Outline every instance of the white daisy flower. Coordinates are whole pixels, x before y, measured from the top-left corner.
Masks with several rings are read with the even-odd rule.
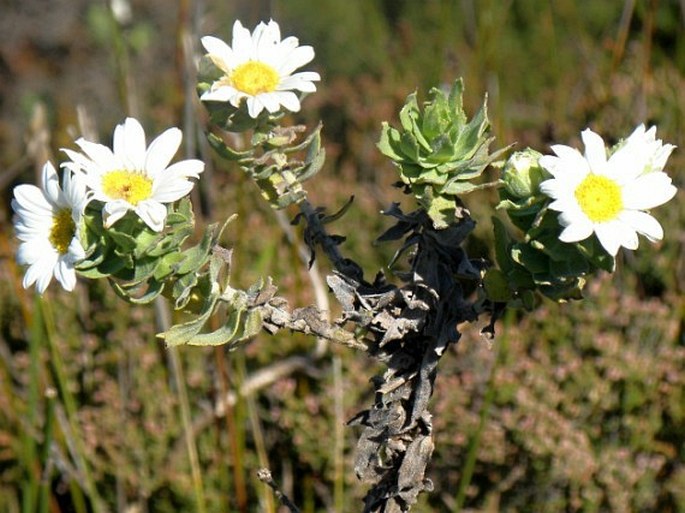
[[[76,143],[84,153],[63,149],[71,160],[62,166],[83,173],[85,183],[93,192],[93,199],[103,202],[103,223],[106,228],[110,227],[130,210],[134,211],[152,230],[160,232],[164,227],[167,214],[166,204],[179,200],[190,192],[195,184],[189,178],[198,178],[204,169],[204,162],[193,159],[184,160],[168,165],[181,144],[182,132],[177,128],[171,128],[162,133],[147,146],[143,128],[135,118],[128,118],[115,128],[113,139],[113,151],[106,146],[79,138]]]
[[[548,207],[560,212],[559,221],[564,228],[559,239],[566,242],[576,242],[586,239],[594,233],[603,247],[610,255],[615,256],[621,246],[631,250],[638,247],[638,232],[653,242],[663,238],[663,230],[659,222],[645,211],[668,202],[677,192],[663,168],[674,146],[655,139],[656,127],[646,131],[644,125],[640,125],[608,158],[603,138],[588,128],[581,134],[585,149],[584,155],[575,149],[564,145],[556,145],[551,148],[557,156],[543,156],[538,162],[555,177],[543,182],[539,189],[554,200]]]
[[[213,36],[205,36],[201,40],[209,58],[224,74],[221,78],[213,83],[208,91],[201,96],[201,100],[227,102],[238,108],[242,100],[246,99],[249,116],[256,118],[264,108],[271,113],[279,111],[282,106],[291,111],[296,112],[300,110],[300,99],[294,91],[309,92],[317,91],[314,82],[321,79],[317,72],[292,72],[314,59],[314,49],[310,46],[300,46],[297,37],[288,37],[282,40],[279,25],[271,19],[268,24],[260,23],[252,34],[238,21],[234,22],[232,46]]]
[[[76,282],[74,265],[85,257],[85,252],[79,237],[79,229],[83,211],[89,199],[84,182],[69,171],[64,172],[63,188],[60,187],[58,175],[53,165],[49,161],[43,167],[41,188],[27,184],[16,186],[11,204],[16,216],[14,223],[16,234],[20,242],[16,257],[19,264],[29,266],[22,281],[25,289],[36,283],[36,290],[41,294],[46,290],[53,276],[57,279],[65,290],[70,291],[74,289]]]

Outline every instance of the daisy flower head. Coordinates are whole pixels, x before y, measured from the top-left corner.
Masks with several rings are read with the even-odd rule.
[[[299,46],[298,38],[291,36],[282,40],[279,25],[272,20],[267,24],[261,22],[252,33],[238,21],[234,22],[231,47],[220,39],[212,36],[204,36],[201,41],[207,52],[207,56],[223,74],[220,78],[212,83],[210,89],[201,96],[201,100],[208,101],[228,102],[238,109],[242,101],[246,101],[249,115],[256,119],[265,108],[269,113],[277,112],[283,107],[293,112],[300,111],[300,98],[294,91],[307,93],[316,91],[315,81],[319,81],[321,76],[317,72],[306,71],[294,73],[295,70],[308,63],[314,58],[314,49],[310,46]]]
[[[57,173],[53,165],[49,161],[43,166],[41,187],[27,184],[20,185],[15,188],[11,205],[16,215],[14,222],[15,232],[20,242],[16,257],[19,264],[28,266],[22,282],[25,289],[36,283],[36,291],[41,294],[46,290],[53,276],[57,279],[65,290],[70,291],[74,289],[76,282],[74,265],[85,257],[85,251],[79,237],[79,230],[83,211],[89,199],[84,182],[67,170],[63,176],[63,183],[61,188]]]
[[[663,239],[663,230],[659,222],[646,211],[669,201],[677,193],[671,179],[662,169],[674,146],[663,143],[655,138],[656,128],[646,129],[642,124],[609,155],[602,137],[589,129],[584,130],[581,135],[585,148],[584,154],[573,148],[563,145],[552,146],[555,156],[543,156],[540,160],[540,165],[552,174],[554,178],[544,181],[539,190],[553,199],[548,208],[559,212],[559,222],[564,228],[559,237],[563,242],[576,242],[586,239],[594,233],[603,247],[611,256],[615,256],[621,246],[632,250],[638,247],[638,233],[653,242]]]
[[[105,228],[109,228],[129,211],[133,211],[153,230],[159,232],[164,229],[167,213],[166,204],[179,200],[192,190],[194,183],[190,178],[198,178],[205,168],[201,160],[187,159],[169,165],[181,144],[182,132],[177,128],[169,128],[147,146],[144,129],[135,118],[128,118],[115,128],[112,148],[80,138],[75,142],[83,152],[63,149],[72,162],[65,162],[63,166],[83,175],[85,183],[92,191],[93,199],[103,203],[102,215]]]

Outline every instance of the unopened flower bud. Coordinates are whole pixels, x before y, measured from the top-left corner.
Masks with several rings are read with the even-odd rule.
[[[529,148],[512,154],[505,164],[503,172],[503,178],[505,189],[512,196],[518,198],[525,198],[537,195],[540,183],[551,176],[548,172],[541,167],[538,162],[542,154]]]

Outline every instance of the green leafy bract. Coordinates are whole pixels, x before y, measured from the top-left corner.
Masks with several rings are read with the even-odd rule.
[[[484,279],[485,294],[493,301],[507,301],[524,306],[529,309],[533,306],[527,298],[529,294],[537,290],[547,297],[556,301],[564,301],[581,298],[587,276],[601,269],[612,273],[615,263],[614,259],[606,253],[593,237],[577,243],[567,243],[559,240],[560,228],[554,212],[542,208],[534,222],[530,224],[525,237],[522,241],[515,241],[509,234],[504,224],[500,219],[493,217],[496,262],[498,267],[488,270]]]

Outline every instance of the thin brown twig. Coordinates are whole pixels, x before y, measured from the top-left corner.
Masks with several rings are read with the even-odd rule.
[[[263,468],[257,471],[257,476],[260,480],[266,484],[273,490],[274,494],[279,500],[283,506],[287,507],[292,513],[300,513],[299,509],[280,489],[273,479],[270,470]]]

